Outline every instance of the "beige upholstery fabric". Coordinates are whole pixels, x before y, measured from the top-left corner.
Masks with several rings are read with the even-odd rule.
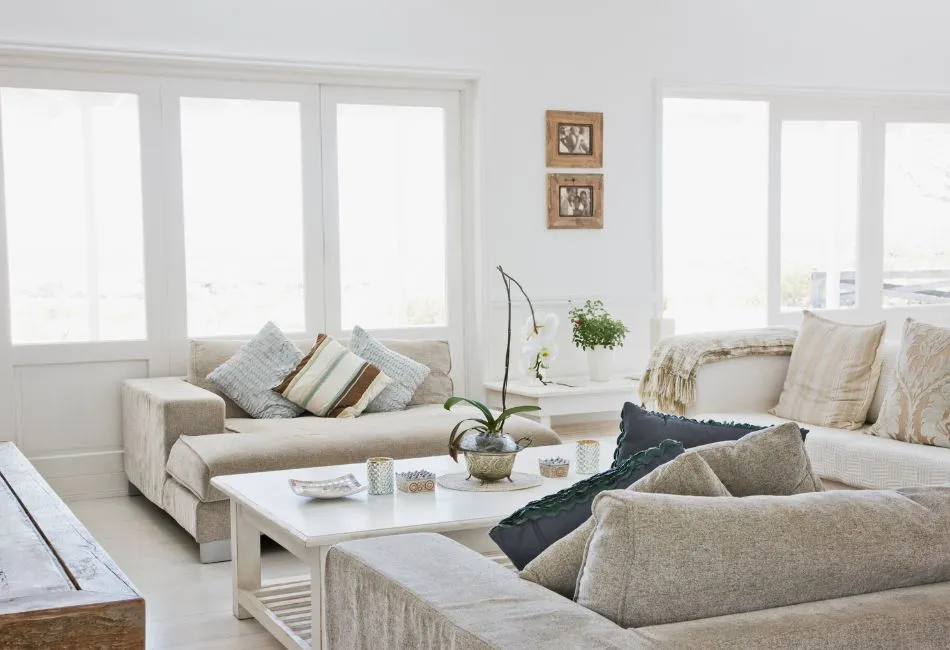
[[[695,447],[690,452],[700,454],[731,494],[738,497],[756,495],[786,495],[823,490],[820,478],[814,473],[797,424],[789,422],[747,434],[737,441],[727,441]]]
[[[902,344],[893,380],[890,384],[879,419],[869,431],[872,435],[890,438],[905,442],[950,448],[950,329],[921,323],[908,318],[904,326]]]
[[[950,580],[950,486],[887,491],[834,491],[778,497],[708,498],[637,493],[629,490],[604,492],[595,499],[593,510],[597,526],[589,541],[577,589],[577,602],[629,628],[725,615]]]
[[[914,486],[950,484],[950,448],[911,444],[863,434],[866,430],[853,431],[808,425],[809,431],[805,445],[814,472],[822,478],[840,482],[854,487],[868,489],[895,489]],[[736,421],[767,426],[782,422],[781,418],[763,413],[733,412],[702,413],[699,418],[723,421]]]
[[[578,575],[581,569],[586,544],[595,527],[593,517],[572,532],[554,543],[540,554],[525,567],[520,574],[522,578],[541,585],[566,597],[573,598]],[[642,492],[702,496],[731,496],[728,491],[700,455],[687,451],[638,480],[627,489]]]
[[[128,478],[145,496],[158,505],[163,503],[162,492],[166,477],[165,467],[172,447],[181,435],[193,436],[222,433],[225,429],[225,406],[221,398],[177,378],[128,379],[122,386],[122,428],[125,470]]]
[[[881,345],[878,352],[878,361],[881,367],[879,380],[866,418],[867,423],[875,423],[879,417],[889,385],[893,378],[900,350],[900,341],[885,340]]]
[[[211,502],[202,502],[189,490],[182,486],[174,478],[168,478],[164,489],[162,507],[180,525],[200,543],[230,539],[230,502],[227,500]]]
[[[450,374],[452,368],[449,342],[437,340],[385,340],[380,340],[385,346],[430,368],[431,372],[413,396],[410,406],[425,404],[440,404],[453,394],[453,385]],[[248,341],[240,340],[196,339],[190,341],[187,375],[188,382],[221,396],[225,401],[227,418],[248,417],[233,401],[221,393],[213,383],[207,380],[208,373],[235,354]],[[314,338],[292,341],[305,354],[312,348]],[[346,344],[341,338],[340,343]]]
[[[537,585],[519,579],[516,574],[453,541],[435,534],[414,534],[347,542],[330,548],[326,565],[327,619],[329,646],[335,650],[374,648],[380,650],[430,649],[475,650],[533,650],[539,648],[654,648],[653,644],[643,640],[636,631],[624,630],[605,619]]]
[[[770,412],[778,416],[818,425],[856,430],[864,425],[880,373],[880,365],[877,361],[877,352],[885,330],[885,322],[868,325],[851,325],[835,322],[805,311],[803,324],[791,355],[788,373],[777,405]]]
[[[656,642],[662,647],[696,650],[785,650],[793,648],[839,650],[945,650],[950,647],[950,582],[841,598],[679,623],[639,628],[637,632]]]
[[[213,476],[313,466],[322,466],[362,462],[372,456],[389,456],[397,459],[447,454],[448,433],[459,420],[479,415],[473,407],[457,407],[450,412],[437,405],[426,405],[391,413],[366,414],[358,418],[337,419],[306,416],[289,420],[228,419],[228,430],[239,432],[210,437],[184,437],[174,447],[168,461],[167,472],[205,502],[226,498],[208,483]],[[535,446],[560,444],[560,438],[551,430],[525,418],[515,417],[506,422],[506,431],[516,438],[529,436]]]

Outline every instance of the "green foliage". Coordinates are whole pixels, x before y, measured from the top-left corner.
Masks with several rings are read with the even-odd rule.
[[[445,401],[444,408],[450,411],[456,404],[467,403],[482,412],[483,418],[468,418],[457,423],[450,434],[449,447],[451,456],[457,460],[456,453],[463,438],[467,433],[472,432],[490,435],[498,435],[503,432],[504,424],[508,418],[516,414],[540,410],[540,407],[527,405],[512,407],[504,410],[496,416],[491,411],[487,406],[477,400],[456,396],[454,396]],[[466,422],[475,423],[470,426],[462,428]]]
[[[598,346],[602,346],[612,350],[616,347],[622,347],[625,337],[629,330],[621,321],[610,316],[602,301],[598,300],[586,300],[583,306],[572,306],[569,313],[573,327],[572,336],[572,342],[578,347],[584,350],[588,350]]]

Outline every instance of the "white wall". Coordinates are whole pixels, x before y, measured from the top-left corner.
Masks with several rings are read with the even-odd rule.
[[[378,0],[329,3],[310,0],[167,0],[156,2],[120,0],[0,0],[0,41],[349,64],[474,70],[484,73],[482,209],[486,222],[486,280],[490,299],[488,324],[481,336],[488,341],[489,374],[498,374],[504,315],[503,286],[491,269],[498,263],[521,281],[543,310],[566,311],[566,298],[601,297],[633,330],[620,362],[625,370],[638,370],[646,359],[650,316],[654,316],[655,82],[950,93],[950,43],[946,38],[950,5],[942,0],[800,0],[782,3],[757,0],[515,0]],[[547,231],[545,227],[544,111],[551,108],[605,112],[605,227],[603,231]],[[561,359],[555,372],[581,371],[584,358],[569,347],[565,317]]]

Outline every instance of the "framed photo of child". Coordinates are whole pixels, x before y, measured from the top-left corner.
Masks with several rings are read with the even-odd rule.
[[[603,229],[603,174],[584,174],[580,175],[564,174],[548,174],[548,211],[547,228],[552,229]]]
[[[603,166],[603,113],[595,112],[577,112],[548,110],[546,114],[546,166],[564,168],[599,168]]]

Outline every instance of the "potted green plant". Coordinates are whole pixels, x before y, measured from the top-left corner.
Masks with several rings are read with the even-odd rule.
[[[460,403],[466,403],[479,410],[482,417],[467,418],[457,423],[449,435],[449,454],[457,463],[460,450],[464,454],[470,476],[485,481],[495,481],[510,477],[516,455],[532,442],[526,437],[516,441],[504,431],[505,422],[513,415],[540,410],[537,406],[518,406],[507,408],[506,403],[511,351],[512,315],[511,288],[513,282],[532,306],[521,285],[498,266],[498,270],[505,284],[508,305],[507,340],[502,388],[502,410],[497,416],[485,405],[477,400],[456,396],[450,398],[443,404],[446,411]],[[534,310],[531,306],[531,316],[534,332],[538,332],[539,327],[535,320]]]
[[[572,325],[572,341],[577,347],[587,352],[590,380],[600,382],[610,380],[614,349],[623,345],[628,329],[620,320],[611,316],[601,300],[588,300],[581,306],[573,305],[569,312]]]

